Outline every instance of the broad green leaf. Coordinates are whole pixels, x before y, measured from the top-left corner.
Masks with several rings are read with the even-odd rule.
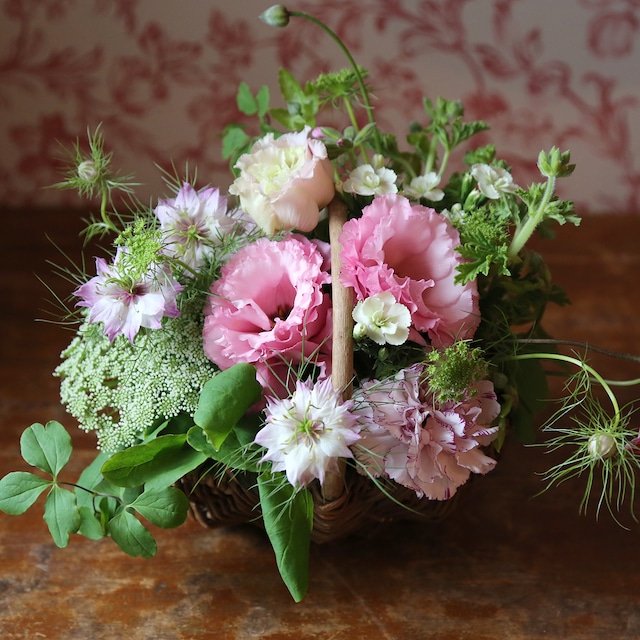
[[[224,134],[222,142],[222,156],[225,160],[230,158],[249,141],[249,137],[240,125],[229,125]]]
[[[0,510],[10,515],[19,515],[23,513],[37,501],[38,497],[53,483],[28,472],[11,472],[0,480]]]
[[[58,547],[63,548],[67,546],[69,542],[69,534],[77,532],[81,524],[81,517],[77,507],[74,493],[58,486],[53,486],[45,501],[44,518],[54,541]]]
[[[133,557],[140,557],[149,558],[155,556],[157,549],[157,545],[152,535],[132,513],[125,509],[120,512],[107,523],[107,532],[122,551]]]
[[[236,99],[238,108],[241,112],[247,115],[255,115],[258,111],[258,104],[249,87],[246,82],[241,82],[239,86]]]
[[[77,484],[84,489],[75,488],[76,500],[78,507],[86,507],[93,510],[93,501],[94,497],[92,491],[97,491],[97,487],[103,482],[103,477],[101,471],[103,465],[109,457],[106,453],[100,452],[89,466],[84,469],[79,478]]]
[[[36,422],[24,431],[20,439],[22,457],[31,465],[55,477],[66,464],[71,456],[72,450],[71,438],[63,425],[56,421],[49,421],[46,426]]]
[[[93,509],[82,505],[78,510],[80,515],[81,521],[78,531],[79,534],[92,540],[97,540],[102,538],[106,535],[100,521],[97,517]]]
[[[151,523],[161,528],[173,528],[179,526],[185,522],[189,509],[189,501],[183,492],[174,487],[167,487],[163,489],[145,490],[130,506]]]
[[[106,479],[121,487],[135,487],[143,485],[149,487],[168,486],[200,465],[207,458],[189,446],[186,441],[186,434],[178,434],[161,436],[144,444],[136,445],[112,455],[105,463],[102,468],[102,473]]]
[[[277,565],[282,579],[296,602],[300,602],[305,596],[308,586],[308,571],[310,539],[313,522],[313,500],[309,491],[305,489],[297,490],[284,479],[269,474],[262,474],[257,477],[262,512],[265,528],[275,553]]]
[[[287,103],[297,102],[301,104],[305,99],[305,94],[302,87],[290,72],[283,68],[279,69],[278,81],[280,90],[283,97]]]
[[[268,85],[263,85],[258,92],[256,96],[256,100],[258,107],[258,116],[261,118],[265,116],[268,111],[269,102],[270,98],[270,93]]]
[[[207,382],[204,386],[200,396],[198,407],[194,416],[194,423],[203,428],[209,440],[215,449],[219,450],[222,444],[249,407],[260,400],[262,393],[262,387],[256,379],[256,370],[254,366],[246,363],[240,363],[220,372]]]

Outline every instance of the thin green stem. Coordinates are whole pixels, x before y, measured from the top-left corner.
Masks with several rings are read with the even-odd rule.
[[[347,58],[356,76],[369,122],[375,125],[375,120],[368,92],[363,77],[357,64],[346,46],[335,32],[322,22],[316,18],[306,13],[298,11],[288,11],[289,15],[295,17],[299,17],[307,20],[319,27],[333,39]],[[382,148],[381,141],[377,127],[374,127],[374,134],[376,149],[381,154]]]
[[[609,398],[614,411],[614,426],[618,425],[622,418],[620,408],[616,396],[607,381],[592,367],[586,363],[574,357],[561,354],[545,353],[533,353],[531,354],[518,354],[511,357],[514,360],[525,360],[538,359],[554,360],[569,363],[581,369],[590,375],[593,379],[599,383]]]
[[[355,138],[359,131],[359,128],[352,105],[348,98],[344,98],[343,101],[350,120],[355,133],[354,138]],[[364,164],[369,164],[370,162],[366,149],[363,145],[359,145],[363,160]]]
[[[519,253],[543,219],[548,205],[553,195],[555,187],[556,179],[553,175],[548,178],[543,197],[539,205],[534,213],[530,212],[524,224],[516,230],[510,246],[508,250],[508,258],[510,262],[516,260]]]

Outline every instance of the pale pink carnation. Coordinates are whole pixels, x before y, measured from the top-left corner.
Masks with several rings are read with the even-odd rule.
[[[236,252],[223,268],[221,276],[212,286],[206,307],[203,339],[205,354],[223,370],[238,362],[249,362],[256,366],[261,384],[275,391],[282,389],[291,367],[310,360],[330,367],[331,339],[331,306],[329,296],[322,288],[330,283],[324,243],[314,243],[300,235],[290,235],[279,241],[262,238]]]
[[[350,401],[342,402],[341,394],[334,389],[330,379],[326,378],[316,383],[297,381],[294,393],[286,399],[269,398],[266,410],[266,425],[256,434],[255,443],[268,448],[261,461],[270,461],[274,472],[285,471],[289,482],[296,487],[304,487],[317,478],[322,485],[328,471],[338,471],[338,458],[353,458],[350,446],[358,440],[360,427],[355,416],[350,410],[352,405]]]
[[[76,306],[89,308],[88,321],[92,323],[103,322],[105,334],[112,342],[118,334],[124,334],[132,343],[140,328],[160,329],[162,325],[161,321],[164,316],[177,317],[180,313],[176,303],[176,296],[183,288],[169,273],[165,266],[153,265],[144,278],[132,283],[118,271],[122,253],[119,249],[111,266],[102,258],[96,258],[97,275],[76,289],[73,294],[82,299]]]
[[[488,445],[497,437],[499,427],[491,425],[500,413],[500,407],[491,381],[481,381],[471,387],[462,401],[435,406],[427,388],[421,380],[422,367],[418,365],[399,372],[393,380],[366,383],[357,394],[358,412],[367,425],[361,433],[362,438],[357,456],[362,465],[374,476],[384,475],[413,490],[420,497],[439,500],[448,499],[456,493],[458,487],[465,483],[472,473],[485,474],[495,466],[495,460],[486,455],[480,447]]]
[[[318,223],[320,210],[329,204],[335,193],[333,170],[323,141],[309,136],[310,128],[306,127],[300,132],[287,133],[277,138],[270,132],[253,144],[250,153],[241,155],[235,166],[241,172],[229,189],[229,193],[239,196],[241,208],[250,215],[265,233],[272,235],[281,230],[295,229],[306,232],[313,230]]]
[[[343,264],[340,276],[342,284],[354,287],[357,299],[361,300],[384,291],[390,291],[397,302],[405,305],[411,314],[413,328],[428,335],[433,345],[439,348],[450,345],[457,340],[471,338],[480,321],[477,286],[474,280],[464,285],[454,283],[461,257],[455,250],[460,243],[458,232],[449,221],[430,208],[414,204],[401,195],[388,195],[373,199],[371,204],[363,209],[362,217],[349,220],[344,226],[340,239]]]

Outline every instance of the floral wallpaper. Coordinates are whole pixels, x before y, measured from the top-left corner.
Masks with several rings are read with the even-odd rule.
[[[168,170],[198,167],[198,185],[209,183],[225,189],[230,180],[219,136],[225,125],[239,119],[235,98],[238,85],[244,79],[255,93],[264,83],[271,87],[272,104],[278,104],[277,69],[285,65],[301,82],[321,72],[342,68],[346,63],[337,47],[319,28],[298,19],[282,30],[269,27],[256,18],[273,0],[197,1],[143,0],[0,0],[0,204],[7,206],[70,204],[77,201],[68,193],[42,188],[58,180],[62,143],[72,143],[100,124],[115,165],[144,185],[139,194],[153,200],[167,191],[157,164]],[[570,150],[578,167],[573,177],[561,184],[561,195],[574,200],[581,213],[640,213],[640,0],[317,0],[292,0],[290,8],[311,13],[325,22],[345,40],[357,61],[369,70],[378,122],[402,136],[412,120],[424,120],[423,96],[463,100],[469,118],[487,120],[500,155],[509,161],[516,181],[524,185],[538,178],[534,162],[540,149],[556,145]]]

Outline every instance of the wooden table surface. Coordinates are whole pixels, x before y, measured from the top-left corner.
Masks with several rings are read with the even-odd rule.
[[[458,510],[438,525],[394,524],[374,538],[359,538],[312,548],[310,590],[302,604],[294,604],[280,581],[270,547],[261,533],[255,529],[207,530],[192,521],[176,531],[155,531],[160,551],[153,560],[129,559],[109,540],[90,542],[75,536],[68,549],[58,550],[49,537],[40,507],[22,518],[0,514],[0,639],[99,640],[130,638],[149,640],[306,639],[393,640],[600,639],[616,640],[640,638],[639,525],[624,530],[603,513],[599,520],[577,514],[582,484],[573,482],[535,498],[541,487],[539,475],[551,461],[541,450],[510,443],[495,471],[472,484]],[[71,335],[62,328],[40,322],[46,291],[34,274],[47,275],[46,259],[59,260],[44,233],[77,258],[79,219],[73,212],[3,211],[3,247],[0,253],[0,341],[0,475],[26,467],[19,457],[18,436],[31,423],[56,419],[71,426],[58,404],[57,381],[50,375]],[[540,243],[558,282],[567,288],[574,303],[569,309],[550,311],[547,325],[555,336],[586,340],[614,349],[640,352],[640,304],[638,293],[640,218],[603,217],[585,219],[581,228],[561,228],[560,241]],[[77,456],[72,475],[92,458],[93,439],[76,431]],[[640,375],[637,366],[604,361],[605,374]],[[65,283],[48,280],[61,291]]]

